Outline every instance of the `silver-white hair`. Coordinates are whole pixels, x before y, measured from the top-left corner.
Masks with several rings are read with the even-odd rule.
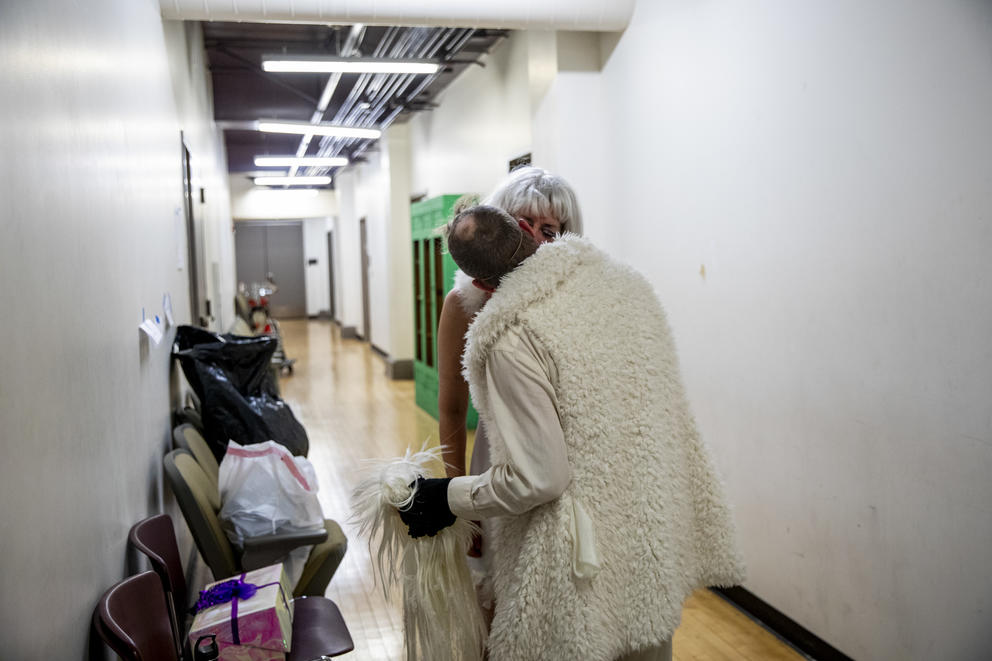
[[[550,216],[558,220],[562,226],[562,230],[581,235],[583,231],[581,211],[574,190],[564,179],[543,169],[531,166],[515,169],[482,203],[503,209],[513,216]]]

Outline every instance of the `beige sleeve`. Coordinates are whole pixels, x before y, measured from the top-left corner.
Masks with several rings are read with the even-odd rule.
[[[494,465],[480,476],[455,477],[449,484],[448,501],[452,512],[458,516],[473,519],[520,514],[560,496],[570,482],[570,468],[552,380],[556,376],[553,363],[547,353],[534,339],[519,329],[513,329],[496,345],[487,364],[486,375],[493,423],[497,431],[490,429],[491,436],[501,439],[506,451],[506,462]]]

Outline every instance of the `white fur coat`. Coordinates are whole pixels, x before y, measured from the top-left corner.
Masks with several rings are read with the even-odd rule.
[[[459,300],[464,311],[470,315],[476,314],[483,306],[486,302],[486,292],[474,286],[472,278],[459,269],[455,271],[453,289],[457,290],[459,295]]]
[[[744,578],[730,514],[707,450],[698,435],[683,391],[676,353],[664,313],[649,283],[633,270],[614,261],[583,238],[568,236],[545,246],[506,277],[470,327],[463,363],[474,401],[490,433],[493,464],[505,460],[498,420],[491,420],[484,372],[489,352],[508,327],[521,325],[548,349],[558,369],[557,395],[573,479],[562,497],[519,516],[496,518],[492,540],[497,611],[489,640],[491,661],[612,661],[621,655],[668,641],[679,623],[683,600],[699,586],[737,584]],[[593,579],[581,580],[572,577],[570,526],[573,499],[580,502],[593,520],[602,569]]]

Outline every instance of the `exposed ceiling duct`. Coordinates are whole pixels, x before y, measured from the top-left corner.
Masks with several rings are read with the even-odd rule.
[[[486,28],[601,31],[619,31],[627,28],[636,0],[560,0],[549,2],[530,0],[378,0],[367,2],[352,0],[159,0],[163,18],[174,20],[273,22],[324,24],[361,23],[373,25],[461,27]]]
[[[467,67],[486,65],[480,58],[508,34],[503,30],[461,28],[267,23],[247,22],[203,22],[204,44],[213,87],[215,119],[224,132],[229,172],[252,178],[268,175],[309,176],[333,175],[338,168],[360,159],[379,137],[364,134],[379,131],[420,111],[433,109],[439,93]],[[302,58],[350,58],[354,61],[400,62],[407,61],[430,62],[437,66],[433,73],[285,73],[265,71],[263,62],[272,57],[293,61]],[[297,159],[323,159],[316,163]]]

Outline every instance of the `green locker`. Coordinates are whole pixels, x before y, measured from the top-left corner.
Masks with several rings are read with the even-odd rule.
[[[438,319],[445,296],[452,288],[456,266],[451,258],[443,249],[443,238],[434,231],[452,217],[454,204],[462,195],[444,195],[411,204],[411,211],[415,347],[414,364],[415,398],[417,405],[437,419],[438,415],[438,374],[436,350],[436,334]],[[477,413],[470,402],[467,422],[469,429],[477,426]]]

